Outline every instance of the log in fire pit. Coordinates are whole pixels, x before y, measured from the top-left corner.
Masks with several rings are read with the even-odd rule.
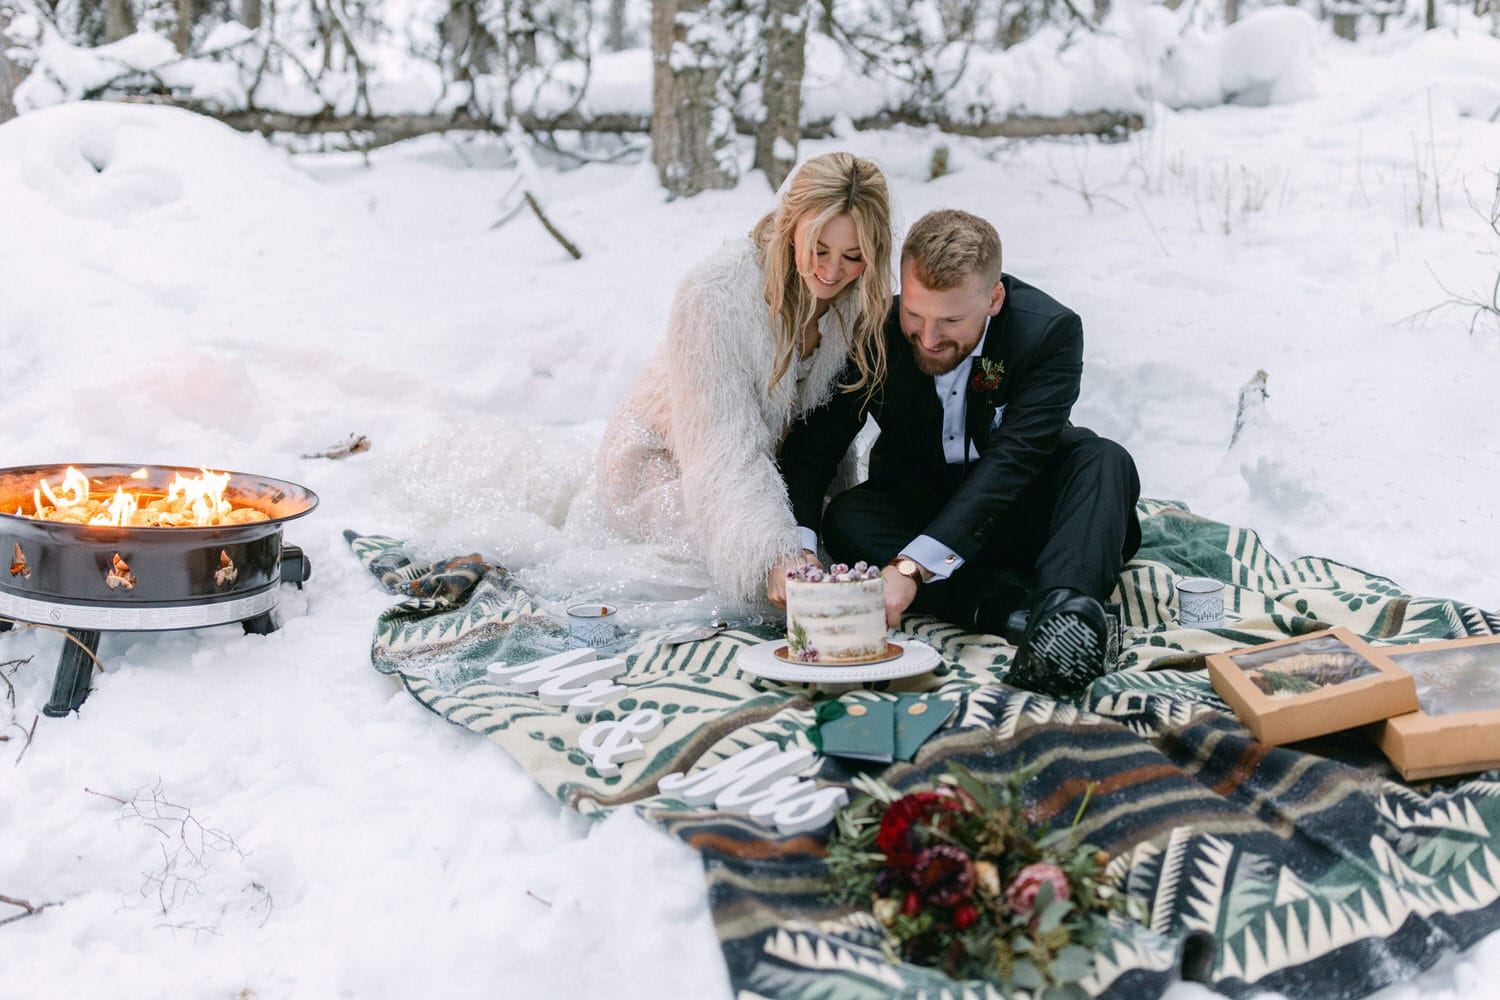
[[[273,614],[281,581],[300,584],[310,576],[310,564],[298,547],[282,544],[282,524],[313,511],[319,498],[303,486],[260,476],[164,466],[84,464],[0,469],[0,554],[10,555],[9,573],[0,571],[0,632],[21,621],[67,630],[46,715],[59,717],[78,708],[87,696],[100,632],[178,630],[241,622],[248,633],[267,634],[279,627]]]

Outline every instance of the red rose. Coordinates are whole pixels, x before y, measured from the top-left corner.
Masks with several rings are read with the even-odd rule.
[[[964,930],[971,926],[977,921],[979,914],[977,909],[971,904],[965,903],[960,905],[954,910],[953,919],[955,927],[959,930]]]
[[[904,899],[902,905],[901,910],[904,915],[911,916],[916,916],[920,909],[920,899],[916,892],[909,892]]]
[[[1036,896],[1042,885],[1051,883],[1054,900],[1067,900],[1071,894],[1065,873],[1055,864],[1042,862],[1026,866],[1018,873],[1005,892],[1005,903],[1011,911],[1020,915],[1031,913],[1034,907]]]
[[[888,806],[883,816],[876,840],[877,847],[885,855],[887,866],[908,869],[913,866],[923,846],[918,835],[911,827],[926,823],[934,817],[944,813],[963,813],[971,809],[971,799],[950,790],[943,789],[938,791],[916,793],[899,798]]]
[[[975,882],[975,872],[973,862],[963,850],[953,846],[942,845],[923,850],[917,858],[914,871],[914,882],[928,904],[940,907],[952,907],[967,899],[972,893]]]

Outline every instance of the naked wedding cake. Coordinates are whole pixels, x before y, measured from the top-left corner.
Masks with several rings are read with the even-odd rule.
[[[787,627],[787,653],[790,659],[825,665],[857,664],[882,658],[887,650],[883,581],[878,568],[859,561],[852,567],[836,563],[825,571],[812,564],[804,564],[789,572],[786,587]]]

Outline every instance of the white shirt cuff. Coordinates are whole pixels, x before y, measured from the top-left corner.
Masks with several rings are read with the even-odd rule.
[[[817,532],[810,528],[803,526],[798,526],[798,531],[800,535],[803,549],[816,553],[818,546],[818,537]]]
[[[910,557],[927,570],[936,578],[946,579],[963,565],[964,559],[949,548],[930,536],[921,535],[904,547],[901,554]]]

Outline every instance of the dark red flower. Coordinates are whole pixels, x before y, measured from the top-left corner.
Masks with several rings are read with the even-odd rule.
[[[1004,363],[980,356],[972,366],[969,388],[971,392],[979,394],[992,394],[1002,386],[1005,373]]]
[[[1019,872],[1007,888],[1005,894],[1006,905],[1012,912],[1022,915],[1032,913],[1036,896],[1042,885],[1048,883],[1053,886],[1053,900],[1067,900],[1071,894],[1065,873],[1056,864],[1041,862],[1028,865]]]
[[[920,899],[916,892],[909,892],[904,899],[901,909],[903,914],[909,916],[916,916],[920,909]]]
[[[923,850],[917,858],[914,873],[916,887],[928,904],[940,907],[952,907],[966,900],[974,890],[975,874],[973,862],[963,850],[955,846],[940,845]]]
[[[953,918],[954,925],[959,930],[964,930],[971,926],[977,921],[979,914],[977,909],[972,904],[964,903],[955,908]]]
[[[885,855],[887,867],[911,869],[924,845],[915,828],[945,813],[965,813],[973,806],[971,800],[947,788],[937,791],[916,793],[899,798],[888,806],[883,816],[876,840],[877,847]]]

